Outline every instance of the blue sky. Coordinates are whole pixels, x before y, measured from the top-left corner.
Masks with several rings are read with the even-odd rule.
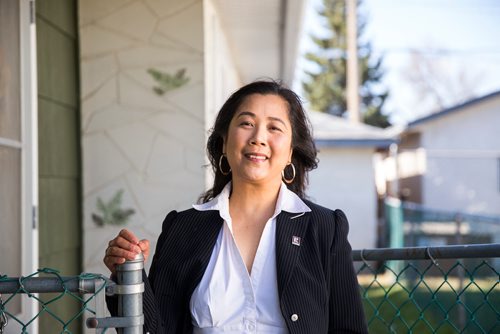
[[[461,84],[458,78],[458,72],[465,73],[469,79],[468,85],[475,96],[480,96],[500,89],[500,1],[496,0],[364,0],[361,9],[368,21],[363,37],[371,41],[375,55],[384,55],[384,68],[386,72],[384,83],[391,93],[391,97],[386,104],[386,110],[392,113],[391,119],[396,123],[405,123],[435,110],[423,105],[417,105],[418,97],[413,86],[405,74],[409,68],[409,51],[413,49],[421,51],[442,67],[453,83]],[[312,9],[306,14],[305,33],[321,33],[322,28],[314,14],[322,0],[309,0]],[[301,44],[303,52],[314,49],[314,46],[306,36]],[[303,69],[312,67],[302,60],[298,65]],[[439,53],[429,51],[439,49]],[[297,83],[294,88],[299,89]]]

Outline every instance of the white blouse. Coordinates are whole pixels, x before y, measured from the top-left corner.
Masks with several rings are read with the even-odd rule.
[[[263,231],[254,260],[250,276],[234,239],[232,231],[232,222],[229,213],[229,196],[232,183],[228,183],[220,194],[209,202],[199,205],[192,206],[199,211],[212,210],[218,210],[224,222],[223,227],[219,234],[207,268],[199,284],[192,294],[190,302],[190,309],[195,333],[256,333],[283,334],[288,333],[287,327],[281,312],[278,293],[275,248],[276,216],[283,211],[300,214],[311,210],[296,194],[287,189],[286,185],[282,183],[273,216],[268,220]]]

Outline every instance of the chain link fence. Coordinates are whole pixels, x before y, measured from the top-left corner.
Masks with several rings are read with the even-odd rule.
[[[110,284],[108,280],[100,275],[92,274],[82,274],[78,276],[66,277],[61,276],[57,270],[45,268],[25,277],[11,278],[4,276],[0,277],[0,292],[3,294],[0,301],[0,311],[1,315],[0,324],[0,333],[8,328],[9,332],[17,331],[20,333],[29,333],[32,324],[37,321],[42,317],[49,317],[51,324],[60,328],[59,332],[64,333],[68,333],[72,331],[72,323],[76,320],[82,318],[84,314],[96,315],[95,305],[97,298],[96,296]],[[21,294],[22,294],[37,301],[39,305],[39,310],[34,317],[25,322],[20,316],[16,316],[15,311],[10,311],[10,306],[14,304]],[[64,319],[52,310],[63,298],[70,299],[74,302],[79,304],[80,310],[68,319]]]
[[[117,328],[117,333],[132,334],[142,333],[142,327],[144,320],[142,312],[142,294],[145,289],[142,280],[143,258],[141,254],[136,260],[127,262],[116,267],[117,284],[99,274],[82,274],[77,276],[63,277],[56,270],[45,268],[25,277],[9,277],[5,275],[0,275],[0,334],[23,333],[32,333],[37,331],[36,322],[43,317],[50,320],[52,333],[70,333],[81,332],[78,326],[79,320],[87,317],[86,328],[95,328],[95,333],[106,333],[108,328]],[[39,306],[38,311],[31,319],[23,320],[14,310],[18,310],[18,298],[25,296],[37,302]],[[64,318],[54,312],[54,306],[64,299],[78,304],[78,311],[68,318]],[[105,295],[112,296],[117,296],[118,308],[118,315],[114,317],[104,317],[105,311]]]
[[[455,333],[500,333],[500,243],[499,244],[475,245],[389,249],[380,249],[353,251],[353,258],[358,268],[358,277],[370,333],[438,333],[442,334]]]
[[[441,334],[456,333],[500,333],[500,244],[373,249],[353,251],[353,258],[358,269],[358,278],[370,333],[437,333]],[[75,333],[70,325],[85,315],[91,317],[87,322],[87,328],[95,328],[96,333],[106,333],[106,328],[117,327],[118,333],[142,333],[142,293],[144,288],[142,282],[142,259],[122,264],[117,273],[117,284],[100,275],[87,274],[71,277],[60,276],[58,272],[50,269],[43,269],[29,276],[18,278],[0,277],[0,293],[4,295],[0,305],[0,327],[8,322],[7,327],[1,327],[0,333],[31,333],[32,325],[42,316],[48,316],[54,319],[54,333]],[[8,309],[15,299],[21,295],[35,299],[39,304],[39,312],[31,319],[24,322]],[[51,310],[51,306],[62,298],[70,298],[80,305],[80,311],[65,320]],[[116,317],[104,318],[104,294],[118,296],[118,309],[120,314]]]

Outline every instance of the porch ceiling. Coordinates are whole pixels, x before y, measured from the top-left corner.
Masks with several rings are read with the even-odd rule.
[[[296,61],[298,57],[298,47],[306,3],[310,0],[214,0],[216,5],[237,66],[241,79],[244,83],[252,81],[260,77],[270,77],[284,80],[287,84],[291,85],[294,75]]]

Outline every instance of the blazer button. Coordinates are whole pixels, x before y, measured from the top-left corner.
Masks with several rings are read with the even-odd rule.
[[[299,317],[298,316],[297,314],[293,314],[292,316],[291,314],[291,319],[293,322],[297,321]]]

